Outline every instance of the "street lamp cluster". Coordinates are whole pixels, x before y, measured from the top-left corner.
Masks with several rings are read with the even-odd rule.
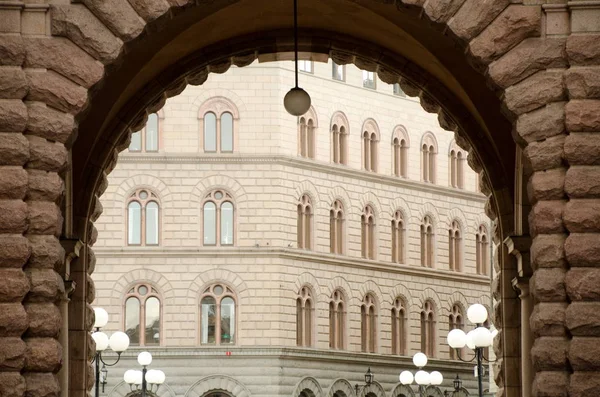
[[[399,380],[402,385],[409,385],[413,383],[413,380],[418,386],[420,395],[425,397],[425,390],[428,385],[441,385],[443,381],[443,375],[438,371],[433,371],[430,373],[424,370],[423,369],[427,363],[428,359],[424,353],[418,352],[413,357],[413,364],[419,369],[413,376],[413,373],[407,370],[400,373]]]
[[[138,356],[138,364],[142,366],[142,370],[133,370],[133,369],[126,371],[123,378],[126,383],[130,385],[131,390],[141,391],[140,392],[141,397],[147,397],[147,391],[156,392],[160,386],[165,380],[165,375],[163,371],[159,370],[148,370],[147,367],[152,363],[152,355],[148,352],[141,352]]]

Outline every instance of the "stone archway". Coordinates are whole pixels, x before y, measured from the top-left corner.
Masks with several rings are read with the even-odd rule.
[[[378,0],[316,2],[307,0],[301,8],[301,51],[330,56],[340,64],[351,62],[377,73],[383,81],[400,83],[407,94],[419,96],[425,109],[438,114],[442,127],[457,131],[457,144],[470,150],[473,168],[487,171],[483,191],[490,196],[489,213],[499,220],[495,243],[508,242],[499,251],[494,295],[503,300],[495,310],[495,321],[502,329],[499,346],[498,383],[504,396],[520,394],[518,368],[531,352],[533,388],[540,394],[551,391],[579,395],[594,388],[592,372],[600,369],[594,354],[597,345],[598,263],[600,247],[598,214],[598,139],[593,132],[600,129],[598,78],[598,23],[576,4],[547,6],[511,4],[507,1]],[[0,6],[0,250],[1,349],[0,395],[20,397],[26,393],[56,392],[69,383],[72,395],[83,395],[93,382],[88,362],[94,352],[89,333],[93,320],[90,305],[95,293],[90,276],[95,264],[92,248],[97,233],[92,224],[102,210],[97,199],[119,151],[125,147],[130,131],[143,125],[146,110],[154,111],[188,84],[201,84],[209,72],[225,72],[231,63],[244,65],[258,57],[275,59],[291,49],[290,35],[287,9],[272,3],[272,18],[257,18],[253,26],[236,22],[267,6],[260,0],[217,0],[209,3],[178,0],[99,1],[87,0],[80,3],[33,7],[20,1]],[[227,29],[197,34],[218,17],[228,21]],[[521,306],[510,285],[515,279],[524,301],[523,321],[517,317]],[[521,353],[518,330],[522,324],[524,328]],[[75,285],[68,310],[64,300]],[[345,23],[349,15],[362,20]],[[319,19],[334,12],[337,18]],[[532,330],[527,329],[530,308]]]

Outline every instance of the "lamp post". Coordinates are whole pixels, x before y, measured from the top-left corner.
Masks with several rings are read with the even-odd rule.
[[[462,387],[462,381],[457,374],[455,380],[454,378],[453,385],[454,389],[451,395],[448,390],[445,390],[444,392],[444,396],[447,397],[453,396],[457,393],[459,392]]]
[[[359,391],[363,390],[367,386],[371,385],[374,379],[374,375],[371,371],[370,366],[364,376],[365,381],[365,385],[361,386],[357,384],[355,384],[355,392],[357,397],[358,397],[359,393]]]
[[[418,386],[418,390],[421,397],[426,397],[426,386],[431,385],[440,385],[443,381],[443,375],[438,371],[427,372],[422,369],[426,365],[428,360],[426,355],[420,352],[413,355],[413,364],[419,369],[413,376],[413,373],[407,370],[401,372],[399,379],[401,384],[406,385],[411,385],[415,381]]]
[[[99,330],[106,325],[108,321],[108,313],[103,308],[94,308],[95,319],[94,326],[95,332],[92,333],[92,337],[96,345],[96,353],[93,360],[95,363],[95,397],[99,397],[100,389],[99,390],[100,383],[105,384],[106,382],[107,371],[105,366],[114,366],[120,361],[121,353],[127,349],[129,345],[129,337],[123,332],[115,332],[109,337],[104,333]],[[112,363],[108,363],[103,360],[102,353],[109,347],[115,352],[117,353],[117,359]],[[103,363],[103,377],[102,382],[100,377],[101,373],[100,368],[100,363]]]
[[[137,359],[138,364],[142,366],[142,370],[127,370],[124,375],[124,381],[129,384],[132,391],[137,390],[141,392],[141,397],[147,397],[147,391],[156,392],[160,386],[165,380],[165,375],[163,371],[159,370],[148,370],[147,367],[152,363],[152,355],[148,352],[140,352]],[[153,389],[155,385],[157,389]]]
[[[483,350],[492,345],[493,339],[497,333],[497,331],[492,332],[483,325],[488,316],[486,308],[480,304],[474,304],[467,309],[467,316],[470,322],[475,324],[475,328],[467,333],[459,329],[455,329],[449,332],[447,339],[448,345],[452,348],[456,350],[457,357],[464,362],[471,362],[476,359],[477,367],[476,365],[477,373],[479,397],[483,397],[483,361],[490,362],[489,358],[483,357]],[[460,350],[466,346],[470,349],[474,351],[474,356],[470,359],[463,359],[460,354]]]

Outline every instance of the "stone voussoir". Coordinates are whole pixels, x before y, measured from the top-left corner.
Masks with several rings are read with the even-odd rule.
[[[132,7],[129,2],[116,0],[84,0],[82,1],[95,16],[99,19],[114,33],[120,38],[125,41],[131,40],[138,36],[143,30],[145,26],[145,22],[135,11]]]
[[[146,21],[151,21],[155,19],[168,12],[170,7],[169,3],[165,0],[130,0],[129,2],[138,14]]]
[[[600,261],[600,234],[594,233],[571,233],[567,238],[565,245],[565,253],[568,261],[571,268],[576,267],[596,267]]]
[[[504,101],[510,111],[517,115],[532,111],[549,103],[564,101],[566,97],[563,80],[564,71],[560,70],[554,70],[552,71],[541,71],[518,83],[506,89],[505,94]]]
[[[583,99],[600,98],[600,67],[570,67],[565,73],[565,83],[571,99]]]
[[[29,142],[30,154],[30,158],[26,168],[31,168],[39,170],[54,172],[59,172],[63,170],[67,163],[67,157],[68,153],[66,147],[62,144],[58,142],[53,142],[43,138],[33,135],[26,135]]]
[[[468,42],[481,32],[510,4],[510,0],[466,0],[463,5],[449,22],[448,25],[455,35]]]
[[[600,64],[600,35],[596,34],[586,34],[584,35],[571,35],[567,38],[566,45],[566,52],[571,66],[581,66],[596,65]]]
[[[518,119],[516,125],[517,133],[527,142],[532,142],[545,139],[565,133],[565,102],[553,102],[540,109],[521,115]]]
[[[26,73],[30,88],[27,100],[43,102],[56,109],[71,113],[76,114],[82,110],[87,100],[87,90],[83,87],[60,75],[52,71],[27,70]]]
[[[466,0],[428,0],[424,5],[424,10],[431,20],[440,23],[446,22],[455,14],[465,1]]]
[[[75,123],[74,118],[71,114],[62,112],[51,108],[40,102],[28,102],[27,107],[29,114],[29,119],[27,125],[27,135],[35,135],[50,140],[59,142],[64,144],[70,139],[75,128]]]

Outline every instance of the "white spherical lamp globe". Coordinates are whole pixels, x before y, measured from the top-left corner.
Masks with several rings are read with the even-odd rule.
[[[109,341],[109,344],[112,350],[118,353],[120,353],[124,351],[128,348],[130,343],[129,338],[126,333],[119,331],[112,334]]]
[[[143,366],[147,366],[151,364],[152,360],[152,355],[148,352],[144,352],[146,351],[139,353],[138,358],[137,360],[139,364]]]
[[[474,324],[481,324],[485,322],[488,316],[487,309],[483,305],[479,304],[473,304],[468,308],[467,312],[467,316],[470,322]]]
[[[468,332],[466,336],[466,346],[470,349],[474,350],[476,346],[475,347],[474,336],[474,330],[472,330]]]
[[[419,368],[420,368],[424,367],[427,363],[428,360],[426,355],[420,351],[413,356],[413,364]]]
[[[431,381],[430,377],[431,378],[429,373],[425,371],[421,370],[419,370],[415,375],[415,380],[418,385],[429,385]]]
[[[473,339],[473,341],[476,347],[489,347],[492,343],[492,338],[491,333],[487,328],[483,327],[479,327],[474,330]]]
[[[108,320],[108,314],[105,309],[101,308],[94,308],[94,311],[95,319],[93,327],[96,328],[101,328],[105,326],[107,324]]]
[[[135,370],[134,384],[137,385],[141,385],[143,382],[143,372],[139,370]]]
[[[465,346],[466,342],[466,334],[460,329],[454,329],[448,333],[447,340],[448,345],[453,349],[462,348]]]
[[[94,332],[93,334],[92,332],[92,337],[96,345],[96,351],[100,351],[101,352],[108,348],[109,343],[109,339],[107,335],[105,333],[101,332]]]
[[[294,116],[300,116],[305,114],[309,109],[311,105],[311,99],[308,93],[303,89],[298,87],[294,87],[285,95],[284,100],[284,106],[287,112]]]
[[[430,383],[433,385],[441,385],[443,381],[443,375],[438,371],[432,371],[430,374]]]
[[[134,370],[127,370],[124,374],[123,378],[126,383],[131,385],[134,384],[137,376],[136,373],[138,371]]]
[[[163,371],[159,370],[156,370],[157,378],[155,384],[161,385],[162,384],[163,384],[166,378],[166,377]]]
[[[413,374],[409,371],[404,371],[400,373],[399,380],[402,385],[411,385],[414,379]]]
[[[145,376],[146,382],[150,383],[151,384],[156,384],[156,382],[158,378],[158,376],[156,372],[157,370],[152,369],[147,371]]]

